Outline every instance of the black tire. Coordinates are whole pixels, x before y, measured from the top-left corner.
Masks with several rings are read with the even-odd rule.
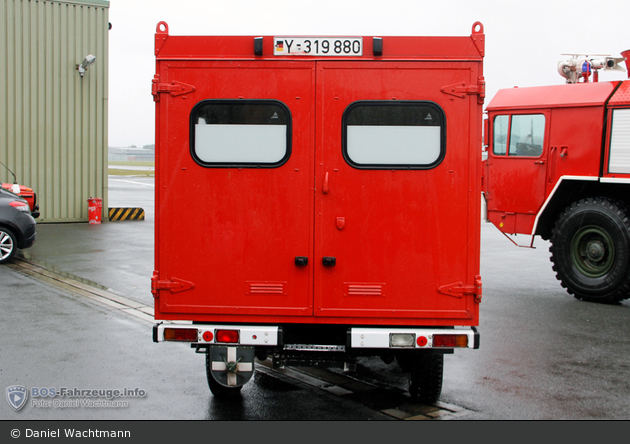
[[[208,384],[211,391],[215,397],[230,398],[240,396],[240,392],[243,386],[231,387],[227,387],[222,385],[216,381],[212,374],[211,369],[212,363],[209,350],[206,354],[206,372]]]
[[[625,204],[610,199],[598,197],[579,200],[568,207],[559,217],[552,233],[550,250],[553,267],[557,278],[568,293],[579,299],[592,302],[615,303],[630,297],[630,222]]]
[[[0,264],[4,264],[13,258],[17,250],[17,239],[13,232],[7,228],[0,227]]]
[[[443,378],[443,354],[425,351],[414,353],[412,360],[409,390],[412,397],[424,403],[432,403],[437,401],[441,395]]]

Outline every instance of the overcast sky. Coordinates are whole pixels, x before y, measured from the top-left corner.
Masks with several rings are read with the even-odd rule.
[[[265,35],[464,36],[470,35],[473,23],[479,21],[483,24],[486,37],[486,53],[484,67],[487,90],[486,105],[498,89],[564,83],[564,79],[557,74],[557,62],[566,59],[562,53],[607,54],[618,57],[620,52],[630,48],[630,0],[529,0],[525,1],[499,0],[359,0],[110,0],[109,16],[112,27],[109,36],[109,146],[143,146],[154,142],[154,104],[151,94],[151,81],[155,72],[153,40],[157,22],[168,22],[170,35]],[[626,72],[600,72],[600,81],[626,79]]]

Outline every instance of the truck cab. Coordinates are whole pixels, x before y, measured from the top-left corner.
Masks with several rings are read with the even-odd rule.
[[[610,81],[606,82],[578,82],[558,85],[500,90],[487,106],[487,159],[483,163],[483,190],[487,208],[487,219],[506,235],[521,234],[532,236],[531,247],[536,235],[551,242],[550,251],[554,270],[563,287],[578,299],[600,302],[616,302],[630,297],[630,240],[628,219],[629,214],[630,154],[630,81]]]

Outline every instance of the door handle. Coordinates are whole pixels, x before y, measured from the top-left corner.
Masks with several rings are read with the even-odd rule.
[[[323,265],[327,267],[331,267],[336,265],[336,258],[334,257],[323,257],[322,261]]]
[[[308,257],[303,257],[297,256],[299,257],[295,257],[295,265],[298,266],[304,266],[308,265]]]
[[[326,172],[324,180],[324,185],[323,183],[322,191],[324,194],[328,194],[329,190],[329,174],[330,173]]]
[[[556,146],[552,146],[551,148],[550,146],[550,152],[549,159],[550,157],[550,162],[547,173],[547,181],[549,184],[553,183],[553,179],[555,174],[556,161],[556,157],[555,155],[557,148]]]
[[[568,154],[568,146],[562,146],[560,150],[560,157],[563,158],[567,156]]]

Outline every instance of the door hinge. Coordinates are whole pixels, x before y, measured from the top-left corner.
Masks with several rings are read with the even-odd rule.
[[[464,296],[469,295],[474,296],[475,303],[480,303],[482,296],[482,284],[480,276],[475,276],[475,280],[473,285],[465,285],[461,282],[454,283],[445,285],[438,287],[438,292],[450,296],[460,298]]]
[[[154,98],[154,101],[159,101],[159,93],[169,93],[173,97],[186,94],[191,93],[196,91],[196,87],[185,83],[174,80],[168,83],[160,83],[160,75],[155,75],[152,81],[152,94]]]
[[[175,293],[190,290],[195,288],[195,284],[191,282],[176,278],[167,279],[163,280],[159,280],[157,272],[154,272],[151,281],[151,291],[154,297],[158,297],[158,290],[168,290],[172,293]]]
[[[478,84],[469,84],[465,82],[460,82],[444,86],[441,88],[441,92],[456,97],[460,98],[464,98],[468,95],[477,95],[478,101],[479,104],[483,104],[485,97],[485,81],[484,77],[478,77]]]

